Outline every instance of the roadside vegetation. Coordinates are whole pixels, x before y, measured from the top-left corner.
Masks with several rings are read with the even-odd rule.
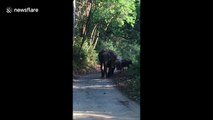
[[[73,47],[73,71],[74,77],[81,74],[92,72],[96,72],[100,69],[96,66],[98,66],[99,62],[97,58],[98,52],[103,49],[106,48],[113,50],[117,55],[121,56],[125,59],[131,59],[133,63],[128,70],[122,71],[115,75],[113,79],[120,89],[131,98],[138,101],[140,98],[140,53],[141,49],[140,44],[141,41],[140,36],[140,5],[139,0],[76,0],[75,21]]]

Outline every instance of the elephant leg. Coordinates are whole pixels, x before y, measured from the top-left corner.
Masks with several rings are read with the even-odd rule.
[[[101,74],[102,79],[104,76],[104,72],[102,66],[103,68],[102,62],[100,66],[102,76]]]
[[[107,76],[109,79],[110,75],[111,70],[109,66],[109,70]]]
[[[103,76],[105,77],[107,76],[107,64],[105,62],[104,65],[104,72]],[[105,76],[105,75],[106,75],[106,76]]]
[[[114,73],[115,67],[113,68],[112,69],[112,76]]]
[[[112,66],[110,64],[109,68],[108,77],[111,77],[112,73]]]

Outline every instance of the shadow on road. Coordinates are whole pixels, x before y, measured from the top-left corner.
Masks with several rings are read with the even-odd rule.
[[[140,118],[140,105],[130,100],[121,94],[115,87],[111,80],[107,79],[100,79],[100,74],[90,74],[81,77],[78,79],[74,79],[73,82],[73,119],[76,120],[102,120],[109,119],[114,120],[112,119],[121,120],[139,120]]]

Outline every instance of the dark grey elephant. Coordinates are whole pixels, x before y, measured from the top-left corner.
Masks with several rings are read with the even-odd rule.
[[[117,70],[121,70],[122,68],[122,62],[123,58],[121,56],[117,56],[117,58],[115,62],[115,65]]]
[[[113,75],[115,68],[115,62],[117,58],[117,56],[112,50],[108,49],[103,49],[105,50],[101,50],[98,55],[98,57],[100,62],[101,76],[102,78],[107,77],[111,77]],[[107,73],[107,68],[109,68],[109,70]],[[104,70],[103,68],[104,66]]]
[[[123,59],[122,57],[118,56],[115,63],[117,71],[118,70],[124,70],[125,67],[129,68],[129,65],[133,64],[132,63],[132,61],[131,60]]]
[[[132,61],[130,60],[122,59],[121,64],[122,68],[126,67],[129,68],[129,65],[132,65]]]

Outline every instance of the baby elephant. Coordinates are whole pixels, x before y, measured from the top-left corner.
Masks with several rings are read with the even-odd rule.
[[[122,59],[121,62],[121,68],[125,68],[125,67],[129,68],[129,65],[132,65],[132,61],[130,60]]]
[[[132,62],[131,60],[124,59],[119,56],[118,56],[115,62],[117,70],[124,70],[124,68],[129,68],[129,65],[133,63]]]
[[[122,64],[121,64],[123,59],[122,58],[121,56],[117,56],[117,58],[115,62],[116,68],[117,70],[121,70],[122,68]]]

